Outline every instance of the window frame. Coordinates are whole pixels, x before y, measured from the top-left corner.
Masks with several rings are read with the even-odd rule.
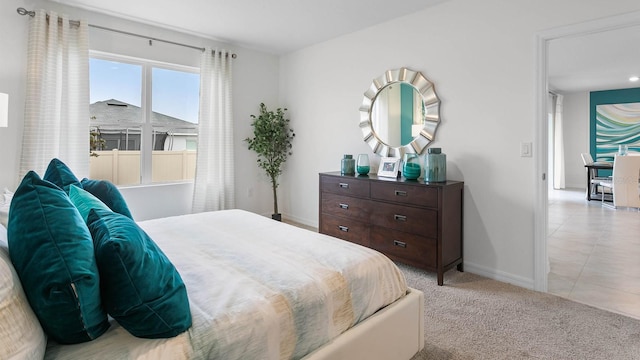
[[[107,61],[113,61],[142,67],[141,76],[141,97],[140,106],[142,114],[142,123],[123,123],[123,125],[130,127],[140,127],[141,131],[140,144],[140,180],[139,184],[131,185],[126,186],[130,187],[174,183],[193,182],[193,180],[162,182],[152,182],[152,165],[153,143],[154,134],[151,120],[153,111],[152,95],[153,83],[152,73],[154,68],[192,73],[200,75],[200,68],[192,66],[171,63],[148,59],[112,53],[94,50],[89,50],[89,59],[97,59]]]

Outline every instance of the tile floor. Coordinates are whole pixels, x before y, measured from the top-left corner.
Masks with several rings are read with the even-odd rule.
[[[553,294],[596,307],[640,319],[640,212],[634,210],[604,208],[598,200],[587,202],[584,190],[571,190],[551,191],[549,195],[549,222],[547,247],[551,271],[548,278],[548,291]]]

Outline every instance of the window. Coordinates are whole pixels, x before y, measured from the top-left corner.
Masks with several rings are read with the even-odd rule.
[[[199,92],[199,69],[103,53],[92,53],[90,60],[90,137],[91,141],[90,178],[108,180],[117,185],[130,185],[189,180],[194,178],[198,130]]]

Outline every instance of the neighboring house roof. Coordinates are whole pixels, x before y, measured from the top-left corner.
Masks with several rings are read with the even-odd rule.
[[[101,132],[107,133],[114,132],[125,132],[128,127],[131,134],[139,132],[130,128],[130,126],[143,123],[142,111],[140,107],[114,99],[98,101],[90,105],[90,113],[91,117],[90,126],[99,128]],[[155,130],[165,133],[174,134],[196,135],[198,132],[198,125],[190,122],[156,112],[152,112],[152,121]]]

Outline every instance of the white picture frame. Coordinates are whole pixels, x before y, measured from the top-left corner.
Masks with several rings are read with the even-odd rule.
[[[398,172],[399,170],[400,158],[386,157],[382,157],[380,161],[380,165],[379,166],[377,175],[383,177],[388,177],[397,178]]]

